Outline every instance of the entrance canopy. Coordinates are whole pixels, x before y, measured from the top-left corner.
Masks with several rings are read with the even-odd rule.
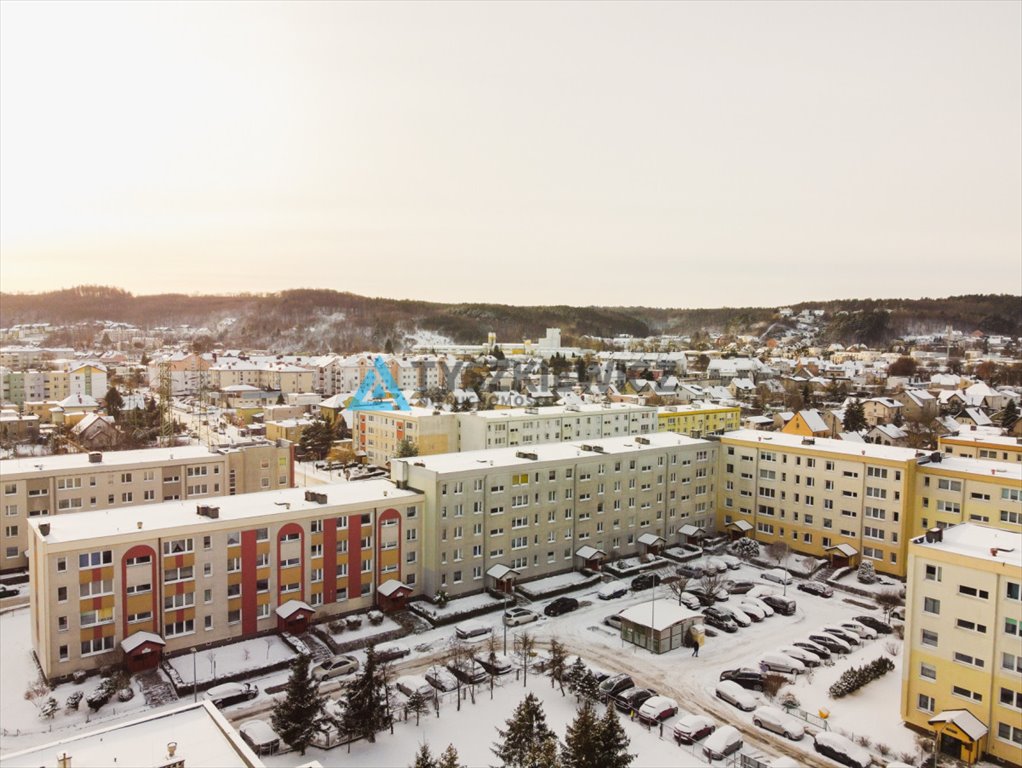
[[[855,557],[858,553],[856,548],[846,543],[842,543],[840,544],[825,548],[825,551],[834,552],[845,557]]]
[[[288,600],[277,608],[275,612],[281,618],[287,620],[292,618],[297,614],[305,613],[311,615],[316,611],[305,602],[297,600]]]
[[[945,710],[931,718],[927,721],[932,725],[943,723],[952,725],[973,743],[988,734],[988,728],[968,710]]]
[[[121,642],[121,647],[124,652],[129,654],[147,643],[152,643],[161,646],[165,646],[166,644],[163,638],[154,633],[146,631],[139,631],[125,638]]]

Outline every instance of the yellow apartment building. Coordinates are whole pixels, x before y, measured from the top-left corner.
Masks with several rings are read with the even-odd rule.
[[[740,408],[697,403],[686,405],[664,406],[657,408],[657,432],[673,432],[697,438],[704,437],[738,429],[740,425]]]

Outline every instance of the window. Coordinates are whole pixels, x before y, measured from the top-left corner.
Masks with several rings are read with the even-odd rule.
[[[959,585],[959,594],[964,596],[977,597],[981,599],[989,599],[989,591],[965,585]]]
[[[932,598],[926,597],[924,599],[923,611],[930,614],[939,615],[940,611],[940,600]]]
[[[80,615],[80,626],[83,628],[90,627],[113,622],[113,608],[107,608],[83,612]]]
[[[1006,583],[1006,599],[1018,601],[1022,598],[1022,584],[1011,582]]]
[[[929,713],[933,713],[935,708],[935,700],[933,697],[923,694],[918,694],[917,708],[922,711]]]
[[[1020,636],[1019,627],[1019,620],[1012,618],[1005,618],[1004,631],[1007,634],[1015,636]]]
[[[981,633],[985,633],[987,629],[986,625],[977,623],[971,620],[961,619],[960,618],[956,620],[956,626],[961,629],[969,631],[973,631]]]
[[[936,667],[925,662],[920,664],[920,677],[930,680],[936,680],[937,678]]]
[[[194,632],[194,619],[189,619],[187,620],[165,624],[165,635],[169,637],[179,635],[189,634]]]
[[[169,611],[182,609],[188,607],[194,606],[194,593],[183,593],[181,594],[164,596],[164,610]]]
[[[163,552],[164,556],[188,553],[193,551],[193,539],[188,538],[182,539],[163,541]]]
[[[81,642],[81,654],[83,657],[97,654],[112,650],[114,646],[114,636],[106,636],[108,637],[97,638],[90,640]]]
[[[998,738],[1022,746],[1022,727],[1012,725],[1002,722],[998,722]]]
[[[151,584],[149,583],[142,583],[144,584],[128,585],[125,589],[125,593],[129,595],[136,594],[148,593],[152,591]]]
[[[985,664],[984,660],[965,653],[956,651],[953,655],[955,662],[979,668],[983,668]]]
[[[921,632],[921,644],[926,646],[937,647],[938,645],[938,634],[934,631],[923,629]]]
[[[942,567],[930,564],[925,564],[924,579],[927,580],[939,582],[942,580]]]
[[[98,551],[100,552],[82,553],[79,556],[79,569],[93,568],[112,564],[112,553],[110,550]]]

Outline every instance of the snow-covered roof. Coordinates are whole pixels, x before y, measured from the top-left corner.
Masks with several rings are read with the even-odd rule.
[[[752,524],[747,521],[743,520],[735,520],[727,525],[734,527],[740,531],[745,532],[752,530],[753,527]]]
[[[848,557],[852,557],[858,554],[857,549],[851,545],[846,543],[842,543],[825,548],[825,551],[835,551],[844,556]]]
[[[134,464],[151,464],[155,466],[165,465],[169,463],[186,463],[197,459],[210,457],[211,451],[207,446],[179,446],[171,448],[158,448],[103,452],[101,463],[91,463],[87,453],[24,457],[4,460],[0,463],[0,468],[5,478],[14,479],[14,476],[23,473],[34,474],[52,472],[60,472],[64,474],[77,470],[88,471],[102,471],[104,467]]]
[[[815,433],[820,432],[828,432],[829,429],[817,410],[814,409],[810,410],[803,410],[798,413],[803,419],[810,430]]]
[[[619,613],[622,620],[658,631],[662,630],[684,621],[694,621],[703,619],[703,614],[679,605],[674,600],[651,600],[631,607]]]
[[[303,601],[297,600],[288,600],[275,609],[275,613],[280,617],[286,619],[299,612],[304,612],[313,613],[316,611],[312,607]]]
[[[958,710],[945,710],[929,719],[928,723],[933,724],[943,722],[949,722],[954,724],[975,741],[981,738],[987,734],[988,728],[968,710],[960,709]]]
[[[705,531],[701,528],[690,524],[684,524],[679,530],[680,534],[688,537],[695,536],[705,535]]]
[[[638,538],[638,543],[644,545],[651,546],[667,542],[664,538],[652,533],[644,533]]]
[[[65,408],[86,407],[96,408],[99,405],[96,399],[89,395],[73,394],[59,402],[58,406]]]
[[[599,557],[605,557],[606,553],[589,545],[585,545],[576,550],[575,555],[584,559],[585,560],[590,560]]]
[[[892,440],[897,440],[907,438],[907,433],[896,425],[892,424],[878,424],[872,429],[875,431]]]
[[[816,437],[814,444],[816,452],[858,456],[861,455],[873,459],[883,459],[895,461],[913,461],[916,457],[916,450],[908,448],[870,444],[861,444],[828,438]],[[723,440],[737,440],[757,444],[764,449],[769,449],[771,445],[786,448],[798,448],[802,446],[802,436],[782,433],[766,433],[754,430],[738,430],[722,434]]]
[[[377,589],[377,593],[382,595],[385,597],[390,597],[401,590],[412,590],[409,586],[397,579],[390,579],[381,584]]]
[[[491,568],[487,570],[486,575],[499,580],[504,578],[509,574],[517,576],[520,572],[505,565],[499,563],[492,566]]]
[[[163,646],[166,644],[162,637],[154,633],[146,631],[138,631],[121,640],[121,647],[127,654],[145,643],[154,643]]]
[[[1019,559],[1022,554],[1022,534],[1013,531],[1003,530],[968,522],[944,528],[941,533],[941,541],[927,542],[924,535],[913,540],[913,544],[919,547],[959,554],[979,559],[1017,565]]]

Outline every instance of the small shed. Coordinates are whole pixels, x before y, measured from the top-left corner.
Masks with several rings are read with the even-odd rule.
[[[679,534],[685,537],[685,543],[692,543],[705,537],[706,534],[704,529],[690,524],[684,524],[679,530]]]
[[[703,614],[684,607],[671,600],[658,600],[654,599],[627,609],[620,613],[622,639],[658,654],[685,646],[692,633],[692,627],[703,624]]]
[[[492,579],[492,587],[495,591],[506,594],[511,594],[514,586],[515,580],[519,575],[518,571],[505,565],[498,563],[489,568],[486,573],[487,578]]]
[[[835,568],[850,567],[854,566],[854,560],[858,555],[857,549],[851,545],[846,543],[842,543],[825,548],[830,558],[831,567]]]
[[[652,533],[644,533],[638,537],[638,543],[643,549],[643,554],[655,555],[659,555],[663,549],[664,545],[666,544],[666,540],[662,537]]]
[[[309,619],[314,615],[315,610],[304,601],[296,600],[288,600],[276,609],[277,621],[277,627],[279,631],[294,634],[301,634],[307,631]]]
[[[575,555],[581,559],[582,563],[581,567],[593,570],[599,570],[603,562],[606,558],[606,553],[602,550],[593,547],[588,545],[585,545],[576,550]]]
[[[412,594],[413,589],[409,586],[397,579],[390,579],[381,584],[377,589],[377,596],[380,609],[385,612],[392,612],[404,609],[408,597]]]
[[[162,657],[162,653],[166,643],[162,637],[154,633],[146,631],[138,631],[121,640],[121,648],[125,655],[124,663],[130,675],[158,667]]]

